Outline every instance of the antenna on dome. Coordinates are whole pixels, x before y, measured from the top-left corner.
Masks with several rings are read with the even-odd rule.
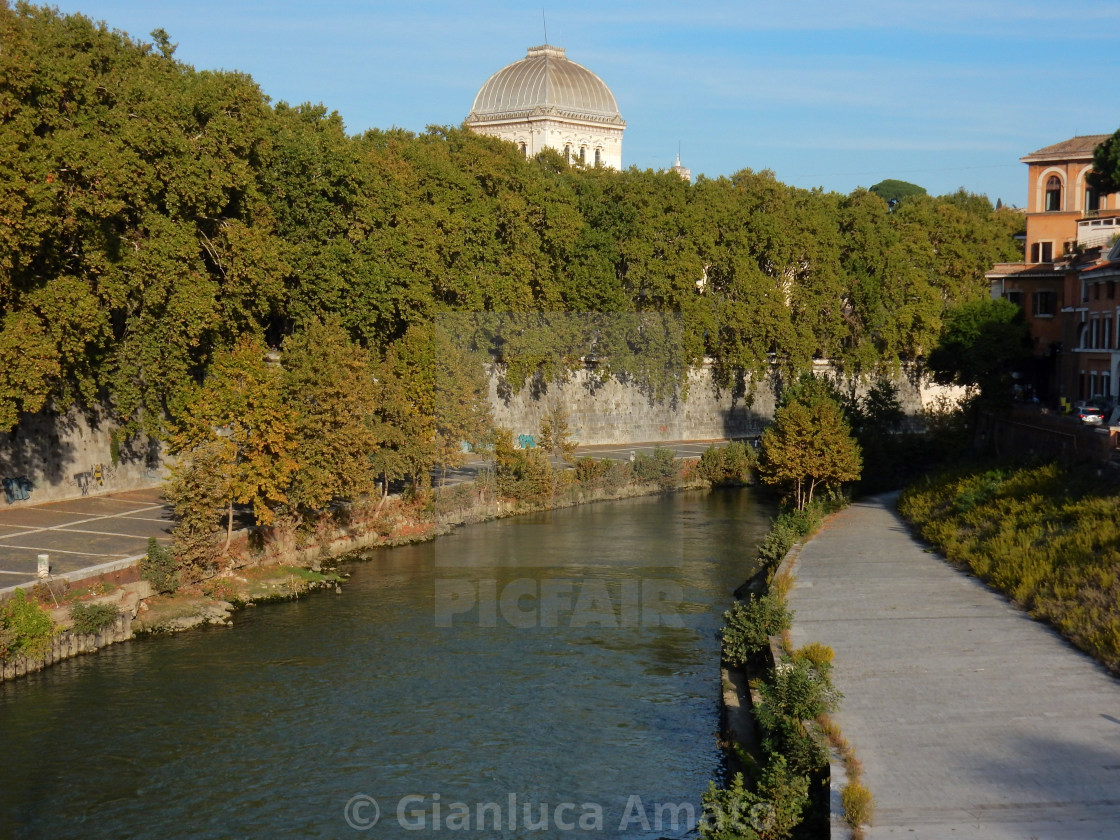
[[[544,42],[547,46],[549,43],[547,32],[547,24],[546,11],[544,7],[542,7],[542,20],[544,32]]]

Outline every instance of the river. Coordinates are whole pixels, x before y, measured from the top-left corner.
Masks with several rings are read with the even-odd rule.
[[[755,550],[771,513],[749,490],[684,493],[592,505],[470,526],[430,543],[378,551],[346,568],[353,574],[340,595],[323,593],[295,602],[249,608],[234,615],[235,625],[125,643],[0,686],[0,838],[270,838],[413,837],[431,832],[478,838],[683,837],[708,781],[720,773],[718,629],[734,588],[750,575]]]

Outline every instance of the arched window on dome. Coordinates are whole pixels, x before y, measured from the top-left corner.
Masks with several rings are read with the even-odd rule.
[[[1062,183],[1059,177],[1055,175],[1051,175],[1048,179],[1046,184],[1045,201],[1044,210],[1048,212],[1053,211],[1060,211],[1062,207]]]
[[[596,148],[594,152],[594,162],[596,166],[600,166],[602,162],[601,155],[601,148]]]

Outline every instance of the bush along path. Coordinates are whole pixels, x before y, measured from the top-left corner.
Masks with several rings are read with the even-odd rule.
[[[758,554],[763,568],[735,594],[742,597],[726,612],[722,635],[725,711],[724,741],[730,777],[722,788],[711,782],[705,797],[700,836],[714,840],[775,840],[829,836],[831,786],[837,781],[830,770],[830,752],[840,759],[844,818],[854,837],[862,837],[860,826],[871,821],[871,796],[860,782],[858,760],[828,715],[838,708],[841,696],[830,680],[832,649],[814,642],[793,651],[787,635],[793,619],[785,598],[793,581],[788,566],[800,543],[816,531],[826,513],[839,504],[816,502],[800,510],[788,510],[777,517]]]

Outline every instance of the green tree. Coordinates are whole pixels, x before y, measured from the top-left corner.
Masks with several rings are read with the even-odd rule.
[[[244,335],[233,349],[216,354],[209,374],[190,402],[180,430],[171,441],[177,452],[196,453],[201,445],[212,444],[208,451],[215,455],[217,472],[225,479],[221,487],[226,495],[227,521],[226,550],[231,542],[234,504],[251,505],[257,524],[268,525],[275,519],[279,507],[287,503],[291,478],[297,467],[294,410],[284,400],[281,369],[266,359],[267,349],[260,340]]]
[[[378,462],[395,477],[409,477],[415,486],[422,487],[429,483],[428,471],[438,467],[445,471],[462,463],[465,457],[462,442],[478,446],[490,432],[490,415],[485,374],[480,356],[461,349],[441,323],[437,322],[411,326],[402,338],[390,344],[378,369],[379,395],[379,416],[398,430],[393,449]]]
[[[1120,191],[1120,128],[1094,149],[1092,169],[1087,178],[1089,185],[1103,195]]]
[[[886,179],[870,187],[868,191],[878,196],[889,204],[900,201],[913,196],[928,194],[925,188],[912,183],[894,179]]]
[[[797,510],[804,509],[812,500],[818,486],[833,488],[844,482],[856,481],[860,477],[862,464],[860,447],[851,434],[848,422],[836,401],[828,396],[813,396],[807,399],[791,399],[777,409],[774,421],[763,433],[760,473],[766,483],[786,488],[791,493]]]
[[[571,440],[571,433],[568,422],[568,415],[559,402],[554,402],[541,420],[539,441],[539,445],[542,450],[550,455],[557,456],[570,463],[574,460],[574,452],[579,442]]]
[[[325,321],[313,320],[305,329],[285,339],[281,357],[283,368],[281,390],[282,402],[293,411],[293,443],[298,462],[287,493],[288,507],[301,514],[317,513],[325,510],[333,501],[350,500],[372,493],[374,486],[373,457],[382,443],[381,421],[377,414],[376,383],[369,354],[351,341],[343,329],[339,316],[329,316]]]
[[[982,399],[989,400],[1010,398],[1011,372],[1030,357],[1031,347],[1029,331],[1019,307],[1004,299],[985,299],[963,304],[948,312],[939,342],[929,355],[928,366],[936,383],[978,387]]]

